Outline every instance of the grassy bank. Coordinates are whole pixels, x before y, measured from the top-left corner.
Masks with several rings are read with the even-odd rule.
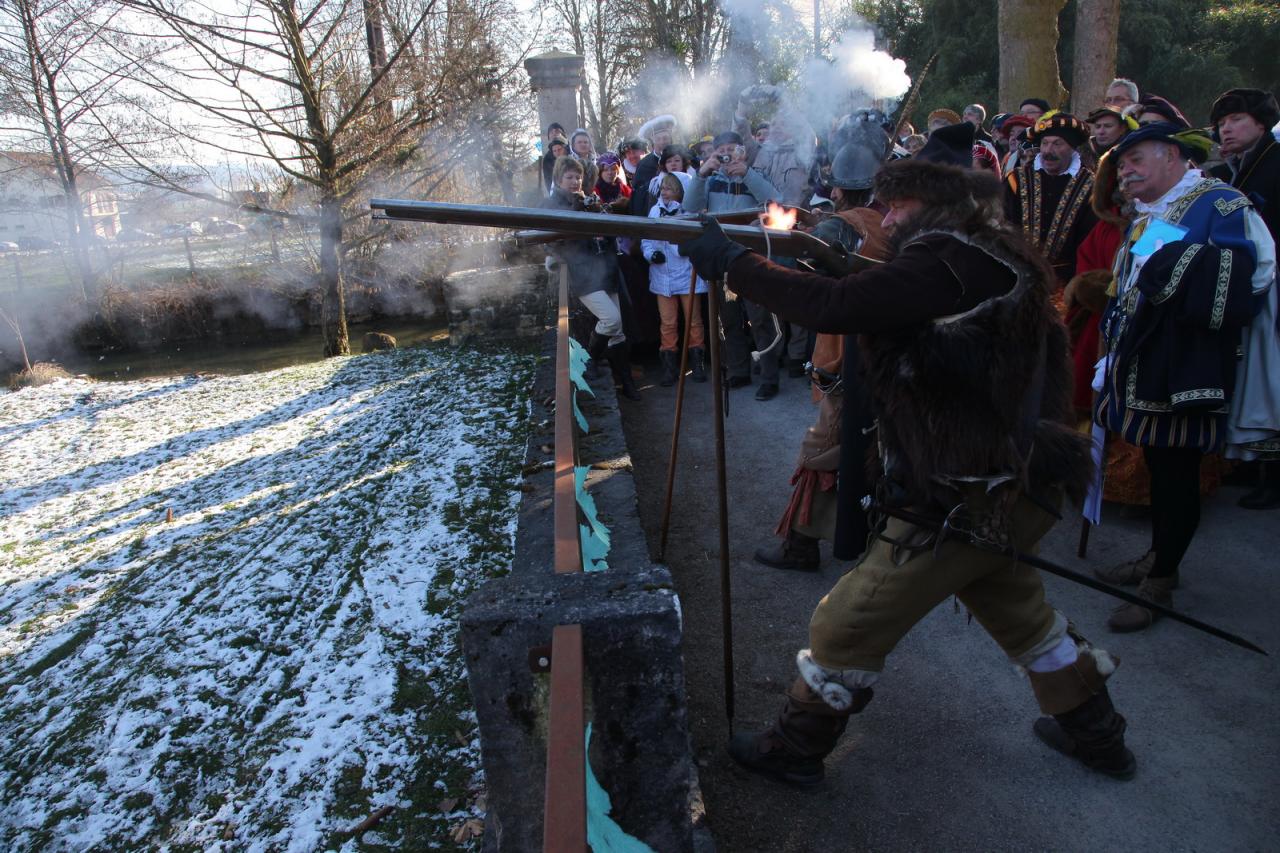
[[[434,347],[339,359],[252,375],[100,384],[69,380],[0,397],[0,737],[8,746],[0,760],[0,841],[5,849],[71,848],[208,850],[451,849],[451,831],[483,811],[476,776],[478,753],[455,633],[458,606],[470,589],[509,564],[533,356],[507,351],[480,354]],[[386,804],[397,810],[357,841],[344,832]]]

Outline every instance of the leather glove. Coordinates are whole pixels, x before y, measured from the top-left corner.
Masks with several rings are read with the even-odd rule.
[[[750,250],[727,237],[718,221],[710,217],[704,215],[698,218],[703,226],[703,231],[698,237],[677,246],[677,250],[680,255],[690,259],[698,273],[704,280],[715,281],[722,279],[726,271],[733,261]]]
[[[661,251],[654,251],[649,258],[650,263],[658,265],[666,263],[666,255]]]

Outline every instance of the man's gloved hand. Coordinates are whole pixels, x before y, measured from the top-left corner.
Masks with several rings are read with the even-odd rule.
[[[690,259],[698,273],[704,280],[713,281],[721,280],[731,263],[741,255],[749,251],[746,247],[734,242],[727,237],[718,221],[705,215],[699,218],[704,230],[698,237],[678,245],[677,250],[680,255]]]
[[[649,258],[650,263],[658,265],[666,263],[666,255],[661,251],[654,251]]]

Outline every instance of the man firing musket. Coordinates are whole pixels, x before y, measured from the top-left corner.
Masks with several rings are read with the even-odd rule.
[[[862,560],[821,601],[810,623],[810,646],[797,654],[798,676],[775,723],[763,732],[737,734],[728,747],[734,760],[753,771],[799,785],[815,785],[850,716],[867,707],[888,655],[907,632],[936,605],[955,594],[1015,663],[1026,670],[1044,715],[1033,728],[1043,740],[1095,770],[1123,780],[1133,777],[1137,763],[1124,741],[1125,719],[1114,707],[1106,685],[1118,661],[1071,630],[1065,617],[1047,604],[1039,572],[996,549],[1029,552],[1052,526],[1062,497],[1081,498],[1089,471],[1089,441],[1072,430],[1066,338],[1047,301],[1052,273],[1016,232],[1000,222],[1000,186],[992,176],[919,157],[884,165],[873,182],[876,199],[890,207],[883,224],[893,232],[889,262],[841,280],[779,267],[729,239],[716,224],[680,248],[706,280],[726,280],[727,287],[789,320],[825,333],[859,333],[867,383],[879,417],[877,436],[882,473],[875,494],[889,516]],[[891,515],[900,506],[947,521],[946,528],[963,532],[957,537]]]
[[[1041,560],[1025,557],[1054,524],[1062,498],[1081,499],[1090,474],[1089,440],[1073,430],[1065,331],[1047,300],[1052,273],[1038,253],[1000,218],[1000,183],[991,175],[931,160],[923,150],[915,159],[887,163],[874,178],[875,197],[890,208],[883,225],[893,233],[887,263],[840,252],[804,232],[668,218],[643,220],[579,212],[374,200],[375,217],[661,239],[692,260],[698,274],[820,333],[859,335],[866,379],[879,419],[876,435],[882,473],[869,500],[883,520],[866,555],[819,604],[810,624],[810,647],[797,654],[799,672],[777,721],[761,734],[740,734],[729,744],[732,758],[753,771],[799,785],[815,785],[850,716],[868,705],[889,651],[935,605],[955,594],[1019,667],[1025,669],[1044,715],[1033,726],[1038,737],[1091,769],[1123,780],[1134,776],[1137,761],[1124,743],[1125,719],[1114,708],[1106,683],[1119,662],[1072,630],[1064,616],[1047,605],[1038,567],[1131,601],[1135,597]],[[765,257],[770,253],[813,259],[833,278],[779,266]],[[1257,652],[1253,644],[1163,607],[1163,614]]]

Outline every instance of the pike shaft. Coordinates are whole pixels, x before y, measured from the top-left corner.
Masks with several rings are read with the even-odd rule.
[[[1104,593],[1129,603],[1135,604],[1246,649],[1267,656],[1267,652],[1260,647],[1239,636],[1104,582],[1033,555],[1020,553],[1010,547],[988,546],[970,542],[974,547],[1002,554],[1037,569],[1063,578]],[[885,507],[875,503],[872,510],[899,519],[926,529],[941,533],[942,525],[936,520],[909,510]]]

